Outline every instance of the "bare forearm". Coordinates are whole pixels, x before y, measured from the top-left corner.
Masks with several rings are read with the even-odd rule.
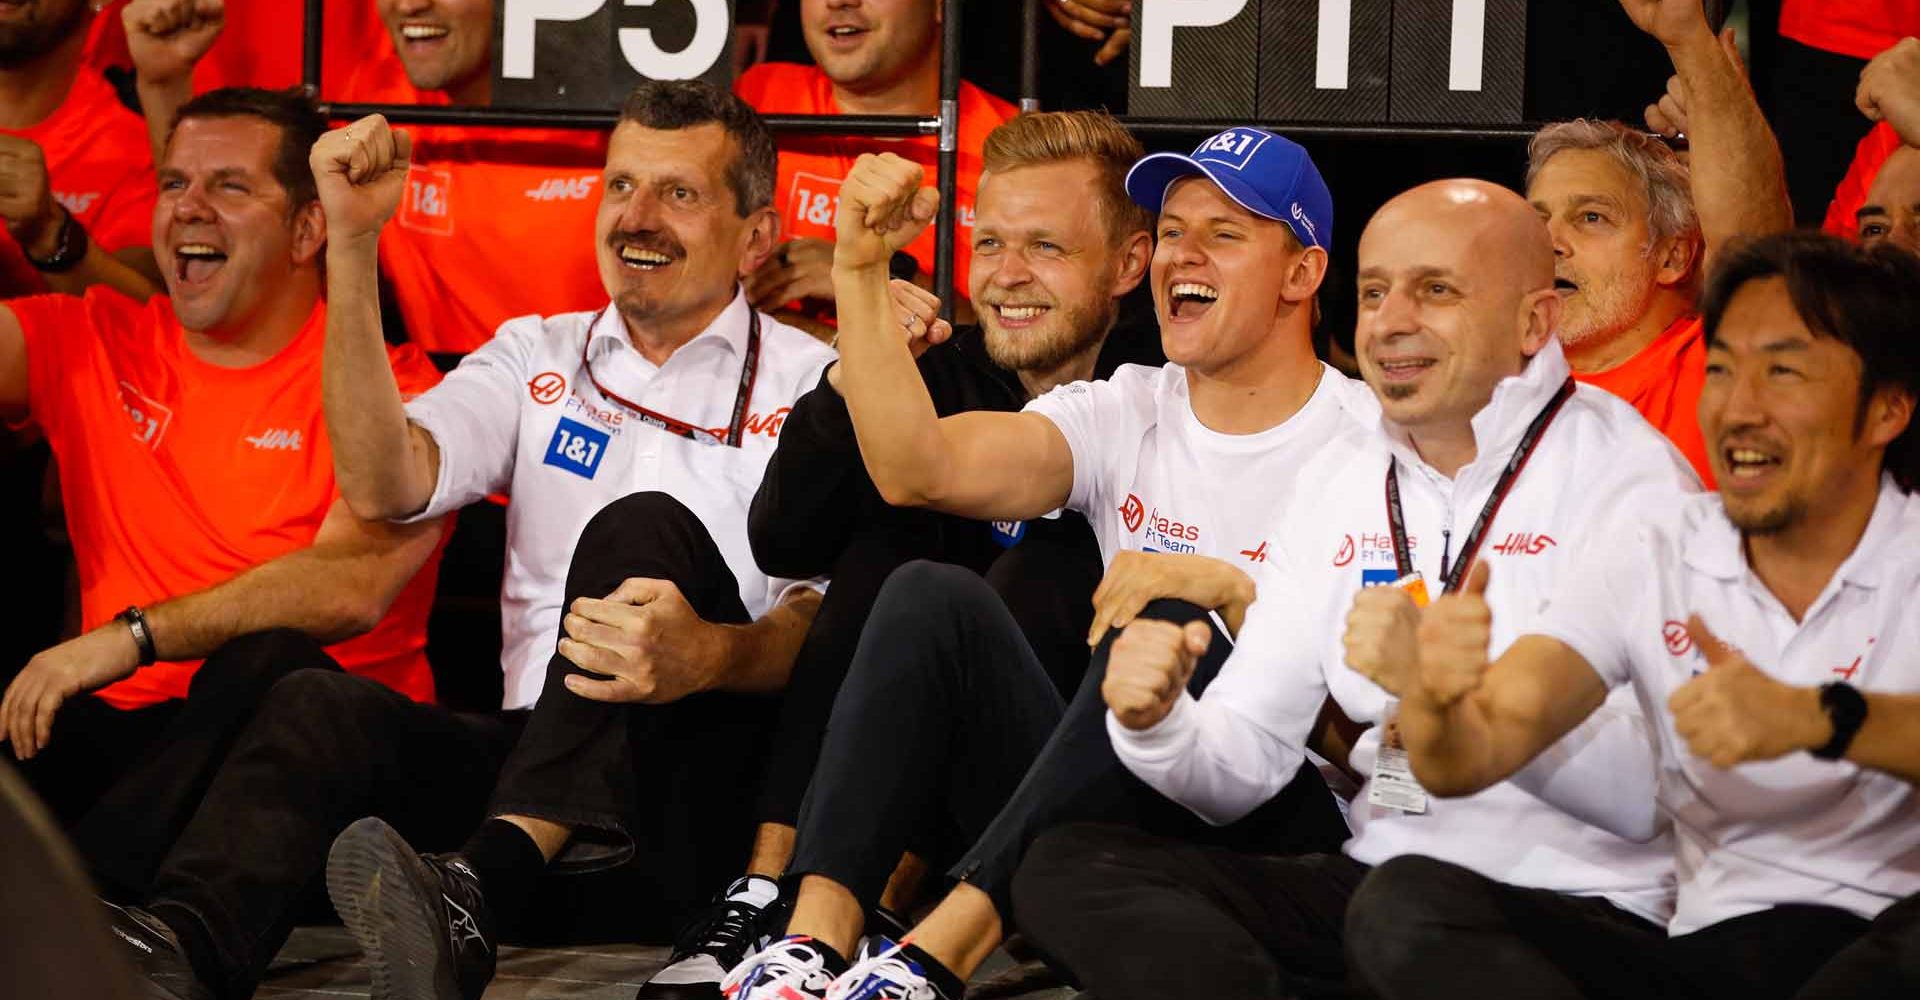
[[[1780,148],[1754,97],[1751,87],[1711,33],[1704,30],[1689,40],[1668,50],[1688,96],[1691,186],[1708,257],[1735,236],[1760,235],[1790,229],[1793,223]]]
[[[156,165],[164,160],[166,147],[179,110],[192,99],[192,79],[190,74],[176,78],[163,80],[138,77],[136,89],[147,128],[153,158]]]
[[[324,410],[334,453],[335,474],[343,497],[358,516],[372,520],[402,517],[421,511],[433,493],[432,463],[409,424],[386,353],[379,308],[376,240],[329,245],[327,329],[322,372]]]
[[[796,590],[756,622],[747,625],[730,627],[732,642],[721,674],[714,685],[715,689],[743,693],[767,693],[782,690],[788,681],[794,660],[822,599],[818,590]]]
[[[834,281],[840,327],[838,384],[846,401],[864,461],[879,492],[892,504],[921,506],[935,501],[944,493],[943,475],[949,460],[947,444],[936,411],[910,351],[903,343],[884,268],[834,269]]]
[[[267,562],[218,585],[145,609],[160,660],[192,659],[207,656],[229,640],[254,632],[283,628],[298,630],[327,645],[365,633],[375,626],[438,541],[439,523],[409,526],[409,539],[397,550],[371,550],[352,547],[313,546]]]
[[[1492,746],[1495,738],[1485,713],[1471,696],[1442,708],[1416,694],[1401,701],[1397,722],[1415,774],[1422,786],[1437,797],[1469,796],[1506,778],[1494,765]]]

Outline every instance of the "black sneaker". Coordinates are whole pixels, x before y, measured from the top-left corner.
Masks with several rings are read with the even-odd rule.
[[[681,935],[667,963],[639,989],[635,1000],[721,1000],[721,982],[748,954],[762,949],[779,929],[772,924],[783,921],[785,911],[775,881],[753,874],[734,881]]]
[[[141,976],[144,995],[152,1000],[214,1000],[214,993],[197,979],[175,934],[167,924],[151,913],[135,907],[118,905],[102,901],[107,911],[109,931],[117,943],[124,946],[132,963]]]
[[[337,911],[366,954],[375,1000],[478,1000],[494,973],[496,953],[492,923],[477,876],[460,855],[418,855],[391,826],[374,817],[357,820],[335,839],[329,855],[326,874],[328,891]]]

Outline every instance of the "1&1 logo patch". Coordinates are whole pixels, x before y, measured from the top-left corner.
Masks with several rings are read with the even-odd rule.
[[[587,479],[593,479],[610,440],[610,435],[567,418],[561,418],[544,456],[543,463],[568,471]]]
[[[1027,521],[992,521],[990,524],[991,536],[994,542],[1004,548],[1010,548],[1019,543],[1024,537],[1027,531]]]

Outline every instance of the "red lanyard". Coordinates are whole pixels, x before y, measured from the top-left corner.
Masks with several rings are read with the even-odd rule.
[[[1488,528],[1551,421],[1574,392],[1574,380],[1569,376],[1553,397],[1526,429],[1496,483],[1491,495],[1473,524],[1457,558],[1447,565],[1445,554],[1440,569],[1443,584],[1441,593],[1451,593],[1461,585]],[[1403,577],[1414,573],[1401,505],[1397,479],[1397,458],[1387,470],[1385,486],[1389,525],[1398,573]]]
[[[697,426],[644,407],[613,392],[597,380],[592,371],[588,358],[588,348],[592,341],[592,331],[605,314],[605,309],[595,316],[582,350],[581,364],[590,381],[602,396],[628,410],[644,423],[691,440],[740,447],[753,388],[757,375],[757,364],[760,345],[760,322],[758,312],[749,307],[749,325],[742,371],[729,425],[724,436],[714,430]]]

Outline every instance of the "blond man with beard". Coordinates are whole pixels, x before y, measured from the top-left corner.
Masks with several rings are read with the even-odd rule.
[[[1087,666],[1091,599],[1102,569],[1099,546],[1079,513],[1002,523],[887,505],[865,472],[836,365],[790,412],[752,511],[748,533],[761,566],[834,579],[788,685],[758,804],[742,798],[740,808],[757,810],[761,828],[747,871],[687,927],[670,963],[641,990],[641,998],[717,997],[721,979],[778,919],[775,881],[793,858],[801,821],[803,799],[822,757],[828,720],[844,684],[870,686],[881,664],[857,667],[856,648],[871,618],[886,630],[875,601],[896,569],[920,559],[952,565],[913,567],[898,577],[949,576],[1011,613],[1044,671],[1036,681],[1069,695]],[[919,373],[938,414],[1014,410],[1059,384],[1110,376],[1122,363],[1161,364],[1151,311],[1121,308],[1143,279],[1150,247],[1147,218],[1125,195],[1122,178],[1142,153],[1139,142],[1106,113],[1081,111],[1025,115],[996,129],[986,140],[971,293],[980,310],[980,326],[952,330],[934,319],[938,300],[907,281],[894,281],[895,304],[918,358]],[[906,903],[932,845],[881,834],[871,837],[829,833],[834,857],[872,858],[880,881],[909,852],[885,893],[870,889],[887,911]],[[891,607],[916,615],[909,602],[893,601]]]

